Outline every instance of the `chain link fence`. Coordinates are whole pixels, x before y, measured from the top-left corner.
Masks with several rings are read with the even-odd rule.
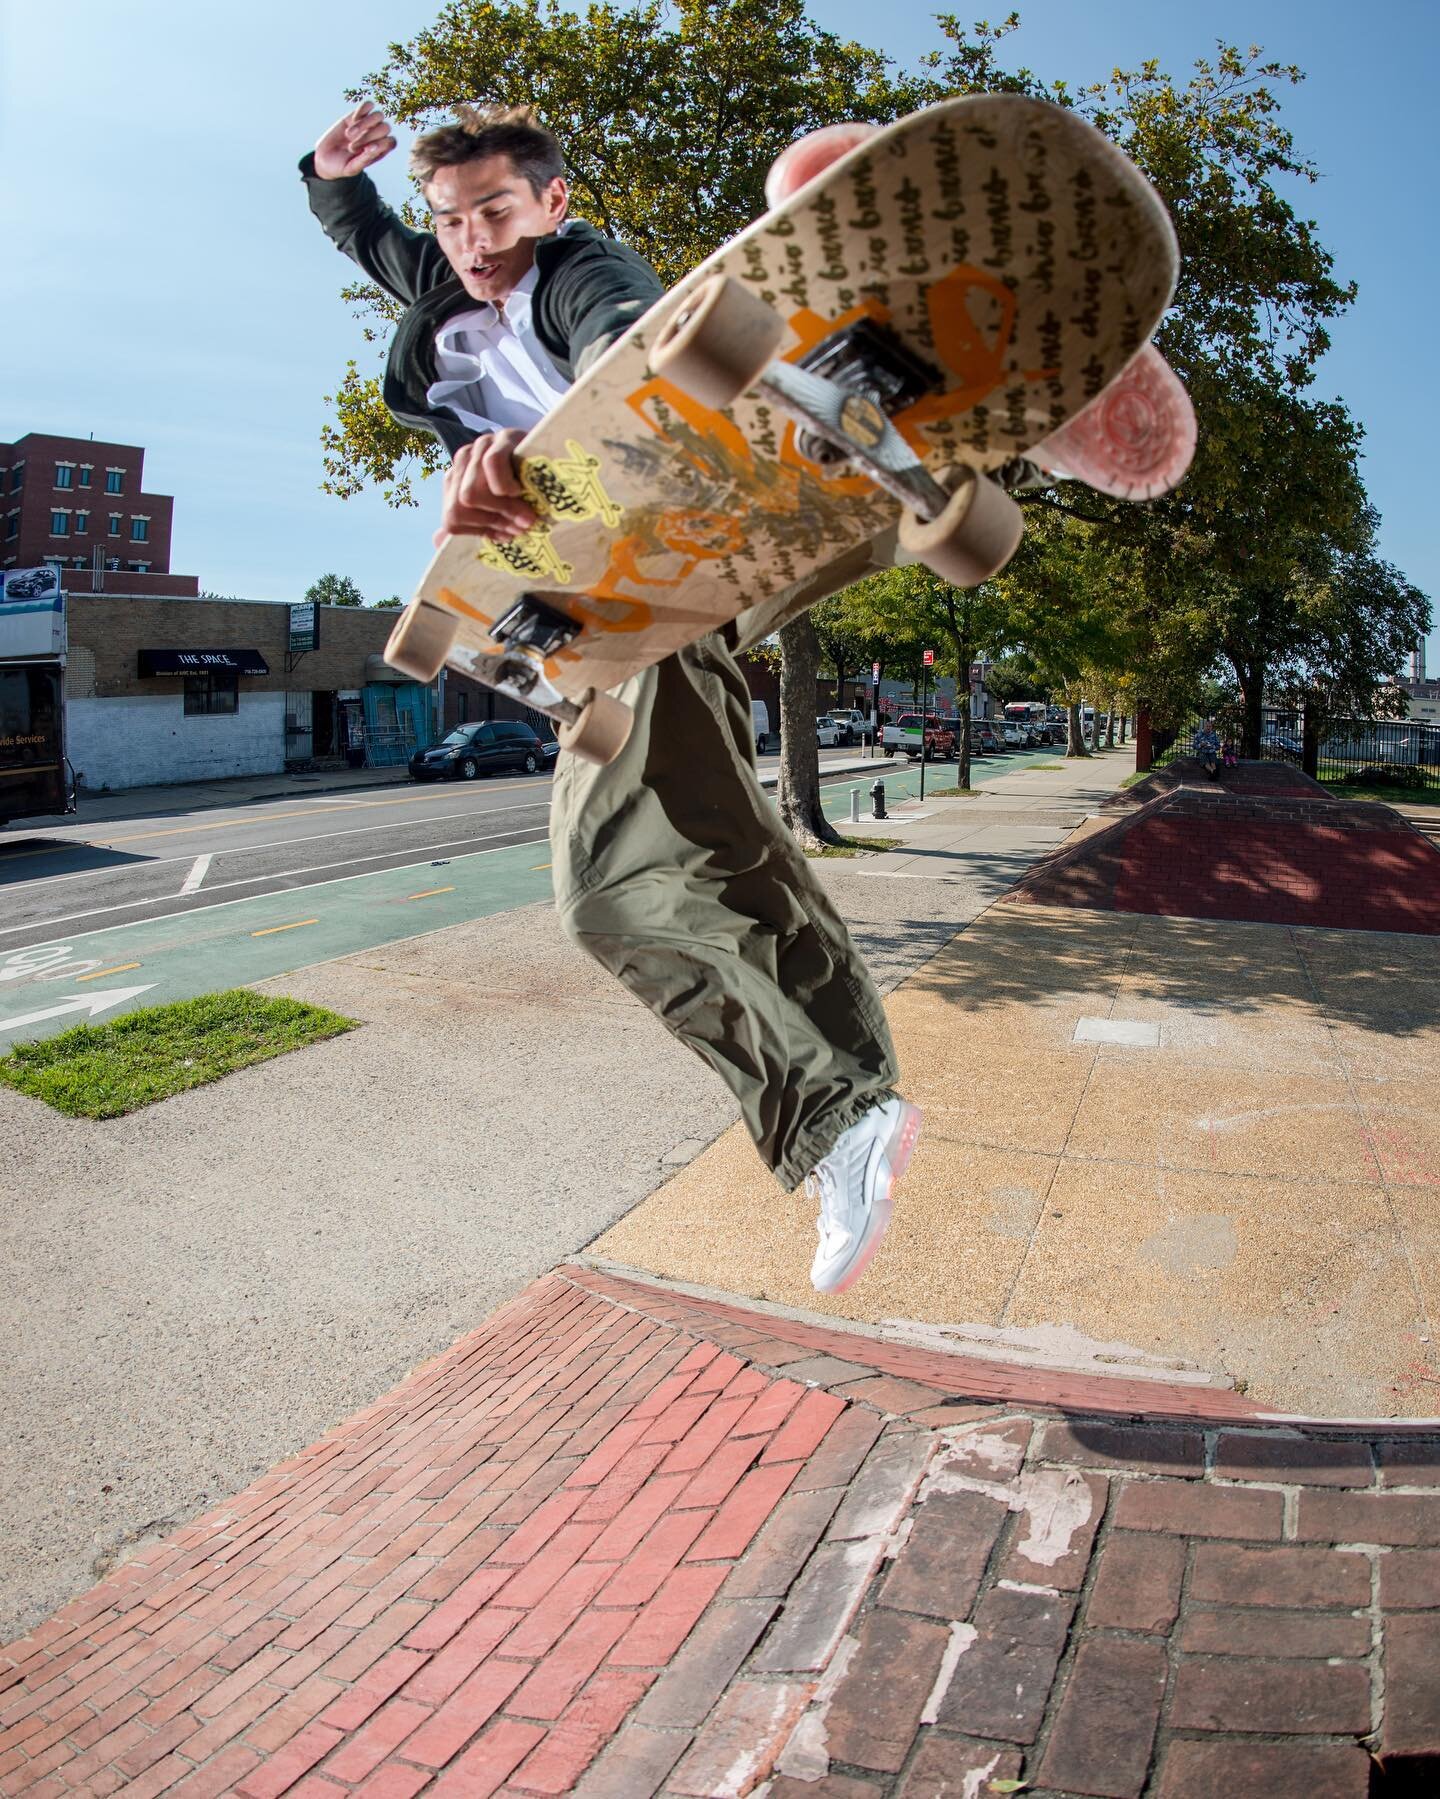
[[[1408,720],[1339,719],[1329,722],[1318,745],[1317,776],[1326,785],[1353,786],[1433,797],[1440,794],[1440,725]],[[1262,722],[1261,759],[1288,762],[1299,768],[1303,762],[1303,720],[1300,714],[1267,709]],[[1193,741],[1205,721],[1195,716],[1173,734],[1156,732],[1153,766],[1160,767],[1193,754]],[[1240,713],[1221,707],[1211,715],[1221,741],[1239,745],[1242,735]]]

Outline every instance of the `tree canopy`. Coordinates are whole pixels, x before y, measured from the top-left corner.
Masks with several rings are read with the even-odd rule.
[[[1175,493],[1135,506],[1062,482],[1027,496],[1027,542],[999,584],[1030,667],[1057,688],[1127,672],[1138,694],[1164,714],[1184,711],[1222,660],[1232,668],[1257,731],[1262,694],[1298,681],[1358,704],[1394,669],[1393,647],[1428,630],[1429,602],[1375,554],[1376,521],[1359,470],[1362,429],[1341,400],[1316,397],[1316,374],[1333,326],[1356,297],[1301,203],[1320,173],[1286,125],[1283,101],[1302,71],[1255,48],[1222,43],[1178,77],[1153,60],[1045,84],[1014,56],[1019,15],[966,27],[950,14],[936,19],[937,47],[909,71],[882,51],[821,29],[798,0],[653,0],[568,10],[561,0],[456,0],[353,89],[417,131],[443,120],[457,101],[531,102],[565,145],[575,212],[638,249],[670,283],[762,210],[762,179],[773,155],[804,131],[845,119],[888,120],[948,94],[1017,91],[1074,109],[1114,140],[1154,182],[1174,220],[1182,257],[1179,287],[1155,341],[1190,389],[1201,428],[1195,466]],[[413,477],[436,466],[436,446],[389,420],[376,378],[351,361],[333,398],[334,422],[325,428],[325,487],[343,495],[377,484],[394,505],[414,504]],[[389,335],[397,307],[363,282],[344,290],[377,345]],[[815,620],[820,650],[844,665],[857,646],[824,611]],[[863,660],[894,661],[895,624],[888,639],[870,635]]]
[[[325,573],[304,592],[303,600],[321,605],[348,607],[362,607],[365,602],[360,590],[352,579],[332,573]]]

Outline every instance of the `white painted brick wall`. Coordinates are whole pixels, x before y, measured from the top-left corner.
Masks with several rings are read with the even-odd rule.
[[[285,752],[285,695],[281,692],[246,693],[242,688],[236,714],[184,715],[182,694],[70,700],[66,709],[67,754],[87,790],[100,791],[256,774],[283,773]]]

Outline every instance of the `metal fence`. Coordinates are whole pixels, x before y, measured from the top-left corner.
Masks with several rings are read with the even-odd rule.
[[[1319,742],[1317,776],[1326,785],[1348,785],[1406,793],[1440,793],[1440,725],[1408,720],[1345,719],[1332,721]],[[1302,717],[1267,709],[1262,724],[1261,759],[1288,762],[1298,767],[1303,763]],[[1204,721],[1192,719],[1155,755],[1153,765],[1159,767],[1193,753],[1193,739]],[[1217,711],[1213,718],[1221,741],[1240,742],[1239,719]]]

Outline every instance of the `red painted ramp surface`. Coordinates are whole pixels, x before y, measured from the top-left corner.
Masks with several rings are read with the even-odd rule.
[[[920,1350],[573,1267],[547,1277],[392,1393],[222,1507],[137,1558],[0,1655],[0,1793],[320,1799],[580,1793],[585,1798],[938,1799],[1021,1778],[1032,1793],[1366,1799],[1375,1762],[1416,1779],[1440,1757],[1440,1436],[1427,1429],[1268,1427],[1238,1394],[1032,1371]]]
[[[1337,800],[1293,769],[1267,764],[1243,764],[1221,785],[1172,767],[1105,803],[1115,821],[1039,861],[1007,897],[1011,901],[1159,915],[1418,934],[1440,934],[1440,848],[1393,809],[1382,804]]]

